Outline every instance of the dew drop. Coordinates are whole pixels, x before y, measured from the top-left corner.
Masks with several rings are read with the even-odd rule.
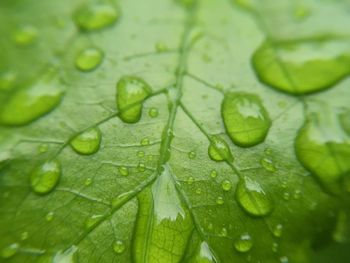
[[[196,153],[194,151],[190,151],[188,154],[189,159],[195,159],[196,157]]]
[[[82,6],[74,13],[73,17],[76,24],[79,28],[86,31],[90,31],[99,30],[105,28],[114,24],[120,16],[120,12],[115,7],[110,4],[106,3],[95,3],[93,4],[87,4]]]
[[[50,212],[46,214],[45,218],[47,222],[51,222],[54,218],[54,212]]]
[[[48,151],[49,147],[48,144],[41,144],[38,148],[38,152],[40,153],[44,153]]]
[[[263,166],[266,171],[273,172],[277,171],[277,170],[273,163],[270,159],[264,158],[263,157],[260,161],[261,165]]]
[[[257,181],[254,181],[247,177],[243,177],[237,185],[236,194],[235,196],[237,201],[244,210],[249,214],[253,216],[257,216],[258,217],[268,215],[272,211],[273,207],[270,199],[265,192],[261,186]]]
[[[211,170],[210,175],[212,178],[216,178],[218,174],[216,170],[212,169],[214,170]]]
[[[227,191],[231,190],[232,186],[231,182],[228,180],[224,180],[221,185],[222,185],[222,189],[225,191]]]
[[[14,243],[6,247],[1,250],[1,254],[0,254],[2,258],[7,259],[12,257],[18,252],[19,248],[19,244],[18,243]]]
[[[157,108],[151,107],[153,108],[150,108],[148,113],[151,118],[156,118],[157,117],[159,113]]]
[[[88,229],[92,228],[94,226],[98,223],[100,222],[100,221],[103,217],[103,215],[92,215],[91,217],[87,218],[87,220],[85,222],[85,227]]]
[[[142,146],[146,146],[150,144],[150,140],[147,138],[143,138],[140,143]]]
[[[168,49],[167,45],[165,43],[161,42],[157,42],[155,46],[156,51],[159,52],[166,52]]]
[[[253,57],[253,66],[260,80],[266,84],[278,90],[297,95],[309,94],[323,90],[332,86],[350,73],[349,62],[350,64],[350,55],[348,52],[348,42],[327,37],[321,37],[308,40],[296,40],[277,43],[273,43],[266,41],[258,48]]]
[[[275,241],[272,245],[272,251],[275,253],[277,253],[279,248],[279,246]]]
[[[216,203],[219,205],[223,205],[224,203],[224,198],[222,196],[218,196],[216,200]]]
[[[118,254],[121,254],[125,251],[126,247],[123,241],[119,240],[118,240],[114,242],[113,247],[114,252]]]
[[[121,167],[118,167],[118,170],[119,174],[125,177],[129,175],[129,171],[127,167],[123,166],[119,166]]]
[[[191,175],[189,178],[188,176],[187,183],[187,184],[191,185],[192,183],[193,185],[194,179]]]
[[[85,155],[89,155],[97,152],[100,146],[101,140],[101,131],[97,128],[91,128],[78,135],[71,140],[70,145],[77,153]]]
[[[276,237],[280,237],[282,236],[283,226],[282,224],[278,224],[278,226],[277,224],[273,230],[273,235]]]
[[[234,246],[237,251],[242,253],[246,253],[247,252],[252,248],[253,244],[251,237],[248,233],[244,233],[235,241]]]
[[[58,251],[54,256],[52,263],[77,263],[77,256],[76,251],[77,253],[78,249],[76,246],[73,246],[68,249],[64,251]]]
[[[134,123],[138,121],[141,117],[142,109],[142,105],[144,101],[151,93],[151,89],[149,85],[144,81],[138,77],[130,76],[124,76],[118,81],[116,89],[117,89],[116,99],[117,103],[117,108],[119,112],[119,115],[122,120],[127,123]]]
[[[0,106],[0,125],[13,126],[18,126],[27,124],[41,117],[54,109],[60,102],[63,95],[63,90],[56,85],[60,85],[54,82],[54,77],[52,73],[48,73],[43,76],[34,84],[28,87],[24,87],[15,91],[10,98]]]
[[[208,149],[208,153],[210,158],[215,161],[227,161],[231,162],[233,161],[233,157],[232,155],[229,147],[225,140],[217,136],[212,136],[210,140],[210,144]]]
[[[0,73],[0,91],[8,91],[15,87],[15,84],[17,80],[17,75],[15,72],[11,71],[7,71]]]
[[[139,172],[144,172],[146,169],[146,167],[144,163],[139,163],[137,169]]]
[[[283,195],[283,199],[287,201],[290,200],[290,193],[288,192],[284,192]]]
[[[22,232],[21,235],[20,239],[23,241],[28,239],[29,235],[29,233],[27,232]]]
[[[53,161],[48,161],[36,167],[32,172],[30,176],[30,181],[32,190],[36,193],[39,194],[46,194],[50,192],[54,189],[58,182],[61,175],[61,167],[60,163],[56,160],[51,160]]]
[[[202,189],[201,188],[197,188],[196,190],[196,194],[200,195],[202,193]]]
[[[312,11],[308,8],[304,6],[297,6],[299,7],[295,8],[294,13],[293,13],[295,18],[298,20],[303,20],[309,16],[310,16],[311,12]]]
[[[289,259],[285,256],[284,256],[280,258],[280,263],[289,263]]]
[[[293,194],[293,198],[296,200],[300,199],[301,195],[301,191],[298,189],[296,189]]]
[[[137,157],[141,158],[145,156],[145,152],[143,151],[137,151],[136,156],[137,154]]]
[[[80,70],[85,72],[93,70],[98,67],[101,63],[103,59],[104,56],[102,51],[96,48],[87,48],[85,49],[79,53],[75,60],[75,66]]]
[[[223,119],[226,130],[229,136],[235,144],[244,147],[249,147],[261,143],[265,138],[271,125],[270,118],[259,97],[253,94],[238,92],[236,93],[230,92],[225,94],[221,109]]]
[[[14,33],[12,37],[13,37],[13,41],[14,41],[16,45],[21,46],[27,46],[33,44],[36,40],[38,36],[38,32],[37,30],[34,26],[30,25],[26,25],[17,29]]]
[[[221,229],[220,234],[222,237],[226,237],[228,234],[228,232],[226,228],[225,227]]]
[[[90,186],[92,183],[92,178],[87,178],[84,183],[86,187],[87,186]]]

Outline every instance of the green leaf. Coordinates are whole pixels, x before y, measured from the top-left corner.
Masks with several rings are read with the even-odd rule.
[[[349,98],[350,41],[348,11],[350,6],[348,1],[308,0],[216,0],[82,0],[76,1],[2,0],[0,7],[0,262],[53,262],[218,263],[245,262],[288,263],[349,262],[350,230],[350,113]]]

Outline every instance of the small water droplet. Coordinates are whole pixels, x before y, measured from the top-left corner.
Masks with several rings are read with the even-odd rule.
[[[285,256],[284,256],[280,258],[280,263],[289,263],[289,259]]]
[[[222,185],[222,189],[225,191],[227,191],[231,190],[232,186],[231,182],[228,180],[224,180],[221,185]]]
[[[143,138],[140,143],[142,146],[146,146],[150,144],[150,140],[147,138]]]
[[[92,215],[91,217],[87,218],[87,220],[85,222],[85,227],[88,229],[94,226],[98,223],[100,222],[100,221],[103,217],[103,215]]]
[[[145,156],[145,152],[143,151],[137,151],[136,156],[137,154],[137,157],[141,158]]]
[[[187,180],[187,184],[191,185],[192,183],[193,185],[194,180],[195,179],[191,176],[189,176]]]
[[[219,206],[220,205],[224,204],[224,198],[222,196],[218,196],[216,200],[216,202]]]
[[[201,188],[197,188],[196,190],[196,194],[201,194],[202,193],[202,189]]]
[[[259,97],[252,94],[239,92],[230,92],[225,94],[221,109],[222,115],[226,130],[229,136],[234,143],[242,147],[248,147],[256,145],[263,142],[269,130],[271,123],[269,116]]]
[[[77,247],[73,245],[73,246],[66,250],[62,251],[58,251],[54,256],[52,263],[76,263],[78,262],[77,257],[77,253],[78,249]]]
[[[273,230],[273,232],[274,236],[279,237],[281,237],[282,236],[283,226],[282,224],[277,224]]]
[[[144,163],[139,163],[137,169],[139,172],[144,172],[146,169],[146,167]]]
[[[8,70],[9,71],[1,72],[0,75],[0,91],[7,91],[12,90],[13,87],[14,89],[17,79],[17,75],[15,72]]]
[[[236,197],[237,201],[244,210],[249,214],[253,216],[263,216],[267,215],[271,212],[273,208],[272,203],[270,199],[265,192],[259,183],[247,177],[243,177],[240,181],[237,186],[236,193]]]
[[[213,224],[211,223],[209,223],[207,227],[208,229],[209,230],[213,230]]]
[[[212,178],[216,178],[218,174],[216,170],[212,169],[214,170],[211,170],[210,175]]]
[[[90,186],[92,183],[92,178],[87,178],[84,183],[86,187],[87,186]]]
[[[101,63],[104,57],[103,53],[100,49],[94,48],[86,48],[79,53],[75,60],[75,66],[80,70],[85,72],[93,70],[98,67]]]
[[[228,234],[228,232],[226,228],[225,227],[221,229],[220,234],[222,237],[226,237]]]
[[[110,4],[106,3],[94,3],[92,4],[87,4],[82,6],[74,13],[73,17],[75,22],[80,29],[87,31],[92,31],[102,29],[112,25],[116,22],[120,15],[120,11]]]
[[[38,32],[36,28],[34,26],[30,25],[24,25],[16,30],[13,35],[13,40],[17,46],[27,46],[33,44],[36,40],[38,36]]]
[[[284,192],[283,195],[283,199],[287,201],[290,199],[290,193],[288,192]]]
[[[29,233],[25,231],[26,232],[22,232],[21,235],[20,239],[23,241],[28,239],[29,235]]]
[[[167,45],[163,42],[157,42],[155,46],[156,51],[159,52],[164,52],[168,50],[168,49]]]
[[[46,221],[51,222],[54,218],[54,212],[50,212],[48,213],[47,213],[45,217]]]
[[[293,197],[295,200],[300,199],[301,195],[301,191],[298,189],[296,189],[293,194]]]
[[[118,167],[118,171],[120,175],[124,176],[128,176],[129,175],[129,171],[127,167],[123,166],[119,166],[121,167]]]
[[[295,19],[299,20],[303,20],[309,16],[310,16],[311,12],[311,11],[308,7],[304,6],[297,6],[299,7],[295,8],[294,13],[293,12]]]
[[[275,253],[277,253],[279,248],[279,246],[275,241],[272,245],[272,251]]]
[[[231,162],[233,161],[233,157],[232,155],[229,147],[225,140],[221,138],[218,136],[212,136],[210,140],[210,144],[208,149],[208,153],[210,158],[215,161],[227,161]]]
[[[246,253],[247,252],[252,248],[253,244],[251,237],[248,233],[244,233],[235,241],[234,246],[237,251],[242,253]]]
[[[101,140],[102,134],[101,136],[101,131],[97,128],[91,128],[78,135],[71,140],[70,144],[71,146],[77,153],[85,155],[89,155],[97,152],[100,146]]]
[[[153,108],[150,108],[148,113],[151,118],[156,118],[157,117],[159,113],[157,108],[151,107]]]
[[[2,258],[7,259],[12,257],[18,252],[19,248],[19,244],[18,243],[14,243],[6,247],[1,250],[1,254],[0,254]]]
[[[267,158],[262,158],[260,161],[261,165],[263,166],[266,171],[273,172],[277,171],[277,170],[272,161],[273,160],[271,160]]]
[[[192,151],[191,150],[188,154],[188,157],[191,159],[195,159],[196,157],[196,152]]]
[[[61,175],[61,167],[60,163],[56,160],[51,160],[53,161],[48,161],[36,167],[32,172],[30,177],[31,187],[34,192],[38,194],[46,194],[50,192],[54,189],[58,182]]]
[[[48,144],[41,144],[38,148],[38,152],[40,153],[44,153],[48,151],[49,147]]]
[[[126,247],[123,241],[119,240],[118,240],[114,242],[113,247],[114,252],[118,254],[121,254],[125,251]]]
[[[116,97],[117,105],[117,110],[118,108],[120,118],[125,122],[130,123],[134,123],[138,121],[141,117],[142,109],[142,105],[144,101],[152,92],[150,86],[146,82],[141,79],[137,77],[131,76],[124,76],[118,81],[117,86],[117,93]]]

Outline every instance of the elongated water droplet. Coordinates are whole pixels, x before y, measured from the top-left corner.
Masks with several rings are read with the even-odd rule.
[[[273,230],[273,232],[274,236],[279,237],[281,237],[282,236],[283,226],[282,224],[278,224],[278,226],[277,224]]]
[[[325,190],[334,193],[339,193],[341,190],[341,183],[342,175],[346,173],[350,170],[350,164],[349,160],[350,152],[350,137],[342,128],[336,115],[332,112],[324,112],[326,113],[310,116],[301,129],[296,139],[295,144],[296,154],[299,160],[317,179],[321,184]]]
[[[0,125],[14,126],[25,125],[35,120],[54,109],[60,102],[64,91],[58,87],[58,83],[54,81],[54,77],[52,73],[48,73],[41,77],[39,81],[31,86],[19,89],[5,102],[0,107]]]
[[[260,162],[262,166],[263,166],[266,171],[273,172],[277,171],[276,167],[275,166],[271,160],[267,158],[262,158]]]
[[[118,240],[114,242],[113,247],[114,252],[118,254],[122,254],[125,251],[126,247],[124,242],[120,240]]]
[[[330,87],[342,79],[350,73],[349,62],[350,64],[349,42],[345,41],[324,37],[307,40],[297,40],[278,43],[266,41],[258,48],[253,57],[253,65],[256,72],[261,81],[268,85],[281,91],[296,95],[312,93],[320,91]]]
[[[262,142],[265,138],[271,125],[270,118],[261,101],[256,95],[239,92],[235,93],[231,92],[230,93],[226,93],[221,107],[222,115],[226,130],[229,136],[235,144],[244,147],[253,146]]]
[[[60,163],[56,160],[51,160],[53,161],[48,161],[36,167],[32,172],[30,178],[31,187],[34,192],[38,194],[46,194],[50,192],[54,189],[58,182],[61,175],[61,167]]]
[[[46,214],[45,218],[47,222],[51,222],[54,218],[54,212],[50,212]]]
[[[252,248],[253,244],[251,237],[248,233],[244,233],[246,234],[243,234],[235,241],[234,246],[237,251],[242,253],[246,253],[247,252]]]
[[[96,68],[100,65],[102,61],[104,56],[102,51],[96,48],[86,48],[78,54],[77,58],[76,56],[75,64],[78,69],[82,71],[90,71]]]
[[[123,166],[119,166],[121,167],[118,167],[118,171],[120,175],[124,176],[128,176],[129,175],[129,171],[127,167]]]
[[[144,101],[151,93],[151,88],[146,82],[141,79],[137,77],[130,76],[126,76],[121,78],[117,84],[117,91],[116,98],[118,111],[120,112],[120,118],[125,122],[130,123],[134,123],[140,120],[142,110],[142,105]]]
[[[71,146],[77,153],[85,155],[89,155],[97,152],[99,149],[101,141],[101,131],[97,128],[92,128],[87,130],[73,138],[73,139],[70,143]]]
[[[14,243],[6,247],[1,250],[1,258],[7,259],[12,257],[18,252],[19,248],[19,244],[18,243]]]
[[[267,215],[271,212],[273,207],[271,201],[259,183],[247,177],[243,177],[239,182],[236,191],[236,197],[237,201],[244,210],[249,214],[253,216],[258,216],[258,217]]]
[[[89,229],[90,228],[96,225],[103,217],[103,215],[93,215],[88,218],[87,219],[85,223],[85,227]]]
[[[215,161],[227,161],[231,162],[233,161],[233,157],[232,155],[229,147],[225,140],[217,136],[212,136],[211,139],[210,144],[208,149],[208,153],[210,158]]]
[[[112,25],[116,22],[120,15],[120,11],[110,4],[106,3],[92,3],[81,6],[74,14],[74,20],[78,27],[83,30],[88,31],[92,31],[102,29]]]
[[[37,29],[33,26],[29,25],[26,25],[19,28],[14,32],[13,36],[13,40],[17,46],[27,46],[33,44],[37,38],[38,34],[38,33]]]

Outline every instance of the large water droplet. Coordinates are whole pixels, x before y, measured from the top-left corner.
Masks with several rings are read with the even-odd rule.
[[[350,164],[349,160],[350,152],[350,138],[339,124],[339,120],[334,112],[324,112],[321,114],[315,114],[309,117],[299,132],[295,142],[296,155],[301,163],[314,175],[324,188],[326,190],[333,193],[339,193],[341,190],[341,183],[342,175],[350,171]]]
[[[235,241],[234,246],[237,251],[242,253],[246,253],[247,252],[252,248],[253,244],[252,240],[249,234],[248,233],[244,233],[246,234],[243,234]]]
[[[83,30],[89,31],[98,30],[110,26],[116,22],[120,15],[120,11],[110,4],[106,3],[94,3],[92,4],[88,4],[84,5],[77,10],[74,14],[74,20],[78,27]]]
[[[7,259],[12,257],[18,252],[19,248],[19,244],[18,243],[14,243],[2,249],[0,254],[1,256],[1,258]]]
[[[210,158],[215,161],[227,161],[231,162],[233,161],[233,157],[231,153],[230,149],[226,141],[223,139],[217,136],[212,136],[210,140],[210,144],[208,149],[208,153]]]
[[[137,77],[130,76],[126,76],[121,78],[117,84],[117,92],[116,97],[117,103],[117,107],[120,113],[120,117],[124,122],[131,123],[135,123],[140,119],[142,111],[142,105],[144,101],[151,93],[151,88],[146,82],[141,79]]]
[[[103,52],[100,50],[96,48],[87,48],[80,52],[76,58],[75,63],[76,66],[79,70],[84,71],[90,71],[94,69],[100,65],[103,59]]]
[[[26,46],[30,45],[35,42],[36,38],[37,40],[38,33],[37,29],[34,27],[30,25],[26,25],[17,29],[14,33],[12,37],[13,37],[13,41],[14,41],[16,45],[22,46]]]
[[[73,138],[71,142],[70,143],[71,147],[78,153],[80,154],[87,155],[92,154],[97,152],[100,146],[101,140],[101,131],[97,128],[92,128],[87,130]]]
[[[53,161],[48,161],[36,167],[32,172],[30,178],[31,187],[34,192],[38,194],[46,194],[50,192],[54,189],[58,182],[61,174],[61,167],[60,163],[56,160],[51,160]]]
[[[330,87],[342,79],[350,73],[349,62],[350,64],[349,42],[345,41],[324,37],[307,40],[297,40],[274,43],[266,41],[258,48],[253,57],[253,65],[256,72],[261,81],[281,91],[296,95],[316,92]]]
[[[262,142],[265,138],[271,125],[270,118],[259,97],[255,95],[246,93],[239,92],[235,93],[231,92],[225,94],[221,109],[223,119],[227,133],[234,143],[240,146],[245,147],[253,146]]]
[[[259,183],[247,177],[243,177],[240,181],[237,186],[236,193],[236,200],[245,211],[249,214],[253,216],[264,216],[270,213],[273,207],[271,201]]]

